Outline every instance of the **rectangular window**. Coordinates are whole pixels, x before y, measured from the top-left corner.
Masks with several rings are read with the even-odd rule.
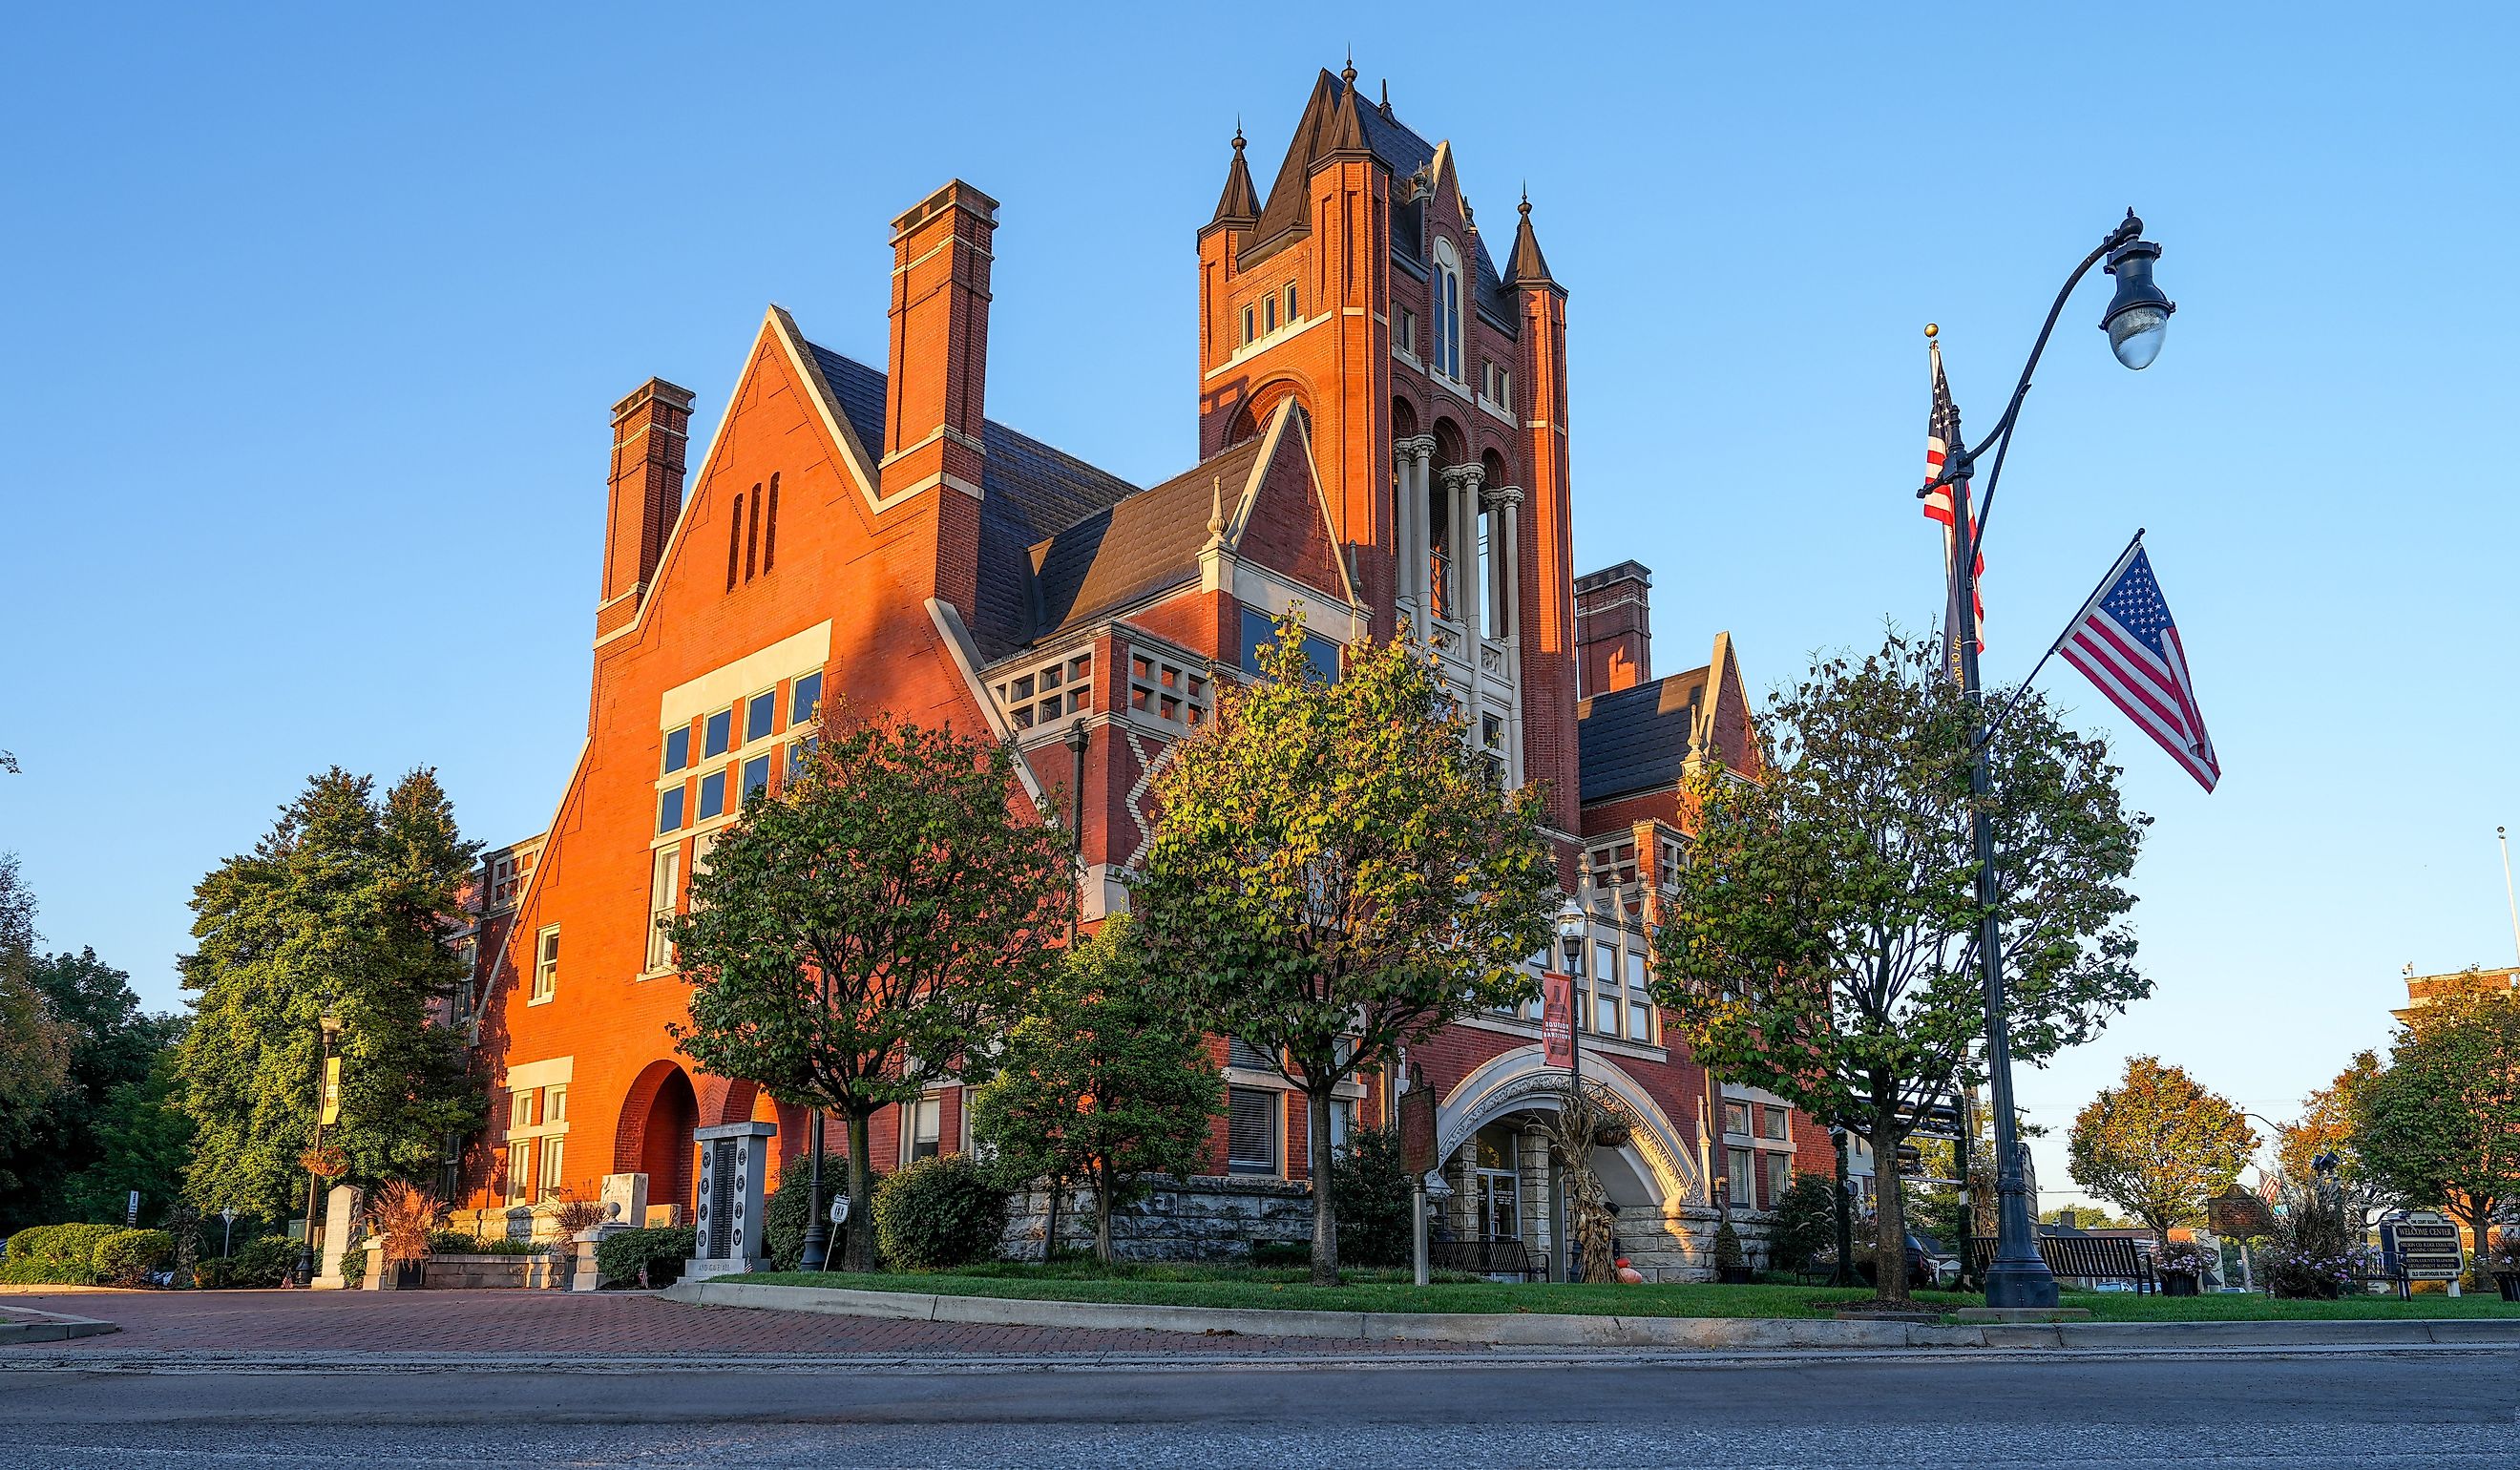
[[[1627,976],[1630,1022],[1627,1033],[1630,1038],[1641,1043],[1650,1043],[1653,1038],[1653,1002],[1649,994],[1646,955],[1642,949],[1631,949],[1627,954]]]
[[[1729,1135],[1746,1136],[1750,1134],[1749,1105],[1743,1101],[1727,1100],[1724,1105],[1725,1132]]]
[[[1276,1074],[1278,1070],[1276,1062],[1267,1051],[1237,1037],[1229,1037],[1228,1065],[1236,1068]]]
[[[709,870],[709,855],[718,841],[720,833],[713,831],[698,834],[694,837],[691,867],[692,872],[696,875]]]
[[[660,925],[674,916],[679,896],[681,854],[678,846],[669,845],[655,851],[652,868],[646,967],[650,972],[668,969],[674,962],[673,947]]]
[[[530,1089],[511,1092],[510,1129],[512,1133],[532,1127],[534,1123],[534,1093]]]
[[[721,770],[702,777],[699,785],[698,819],[704,821],[720,816],[726,809],[727,773]]]
[[[1789,1138],[1787,1108],[1772,1105],[1763,1105],[1759,1108],[1760,1137],[1773,1140],[1785,1140]]]
[[[743,578],[748,582],[755,575],[757,566],[757,547],[762,516],[761,488],[757,483],[753,488],[751,497],[752,503],[746,528]]]
[[[1355,1128],[1356,1101],[1349,1099],[1333,1099],[1329,1111],[1329,1144],[1332,1154],[1343,1154]]]
[[[540,1149],[539,1193],[548,1196],[559,1192],[562,1186],[562,1169],[563,1139],[558,1136],[550,1136],[541,1140]]]
[[[770,755],[764,754],[744,760],[742,769],[742,800],[748,800],[757,792],[765,791],[769,782],[771,762]]]
[[[1418,352],[1417,332],[1417,318],[1414,311],[1404,310],[1400,313],[1399,344],[1403,352],[1415,358]]]
[[[1274,296],[1263,302],[1263,311],[1262,326],[1264,333],[1275,331],[1279,327],[1278,300]]]
[[[686,769],[690,763],[691,737],[690,726],[686,725],[663,734],[663,774],[671,774]]]
[[[1282,1092],[1271,1090],[1235,1087],[1229,1089],[1229,1172],[1237,1174],[1275,1174],[1279,1172],[1279,1134],[1283,1108]]]
[[[810,764],[817,742],[816,737],[809,736],[790,743],[788,748],[788,754],[786,779],[791,782],[799,779]]]
[[[1284,312],[1284,319],[1290,325],[1298,319],[1298,293],[1296,285],[1290,284],[1283,290]]]
[[[1728,1148],[1729,1187],[1729,1201],[1736,1207],[1755,1208],[1754,1155],[1751,1149],[1744,1147]]]
[[[1245,605],[1241,611],[1242,653],[1240,667],[1247,673],[1260,673],[1259,648],[1277,642],[1275,620],[1260,610]],[[1308,632],[1304,636],[1304,652],[1314,675],[1326,683],[1336,683],[1340,670],[1339,646],[1327,638]]]
[[[530,1000],[537,1002],[548,1001],[555,995],[560,956],[560,926],[554,925],[543,928],[538,934]]]
[[[679,830],[684,824],[686,789],[678,784],[659,794],[657,833],[663,833]]]
[[[1619,979],[1619,950],[1613,944],[1596,944],[1595,1029],[1604,1035],[1619,1035],[1621,998]]]
[[[906,1131],[906,1162],[937,1156],[940,1150],[941,1125],[941,1101],[935,1094],[928,1094],[908,1105],[909,1127]]]
[[[1766,1194],[1762,1207],[1775,1209],[1789,1188],[1791,1155],[1783,1152],[1770,1152],[1764,1155]]]
[[[1246,304],[1241,313],[1241,341],[1246,345],[1256,339],[1255,321],[1255,310]]]
[[[791,682],[789,723],[791,727],[813,720],[818,713],[822,690],[823,674],[819,670],[798,676]]]
[[[557,1124],[566,1121],[566,1085],[554,1085],[544,1089],[543,1122],[547,1124]]]
[[[774,733],[777,699],[775,690],[761,692],[749,698],[746,703],[744,741],[748,743],[767,737]]]
[[[511,1144],[509,1149],[505,1194],[508,1204],[523,1203],[527,1193],[527,1183],[531,1176],[532,1145],[530,1139],[518,1139]]]
[[[703,757],[712,757],[726,753],[732,747],[732,729],[733,713],[730,708],[709,714],[704,725]]]
[[[734,500],[729,542],[726,584],[726,590],[731,593],[737,587],[742,537],[742,525],[744,518],[744,497],[739,493]]]

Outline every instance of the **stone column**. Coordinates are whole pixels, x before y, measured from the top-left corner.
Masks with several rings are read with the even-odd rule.
[[[340,1276],[340,1269],[360,1201],[360,1192],[354,1185],[335,1185],[326,1193],[321,1257],[314,1280],[310,1284],[315,1289],[340,1289],[345,1285]]]
[[[611,1233],[646,1226],[648,1175],[641,1173],[605,1175],[601,1180],[600,1197],[606,1217],[594,1226],[573,1236],[573,1272],[567,1288],[574,1291],[596,1291],[602,1284],[596,1254],[601,1242]]]
[[[774,1123],[742,1122],[696,1129],[694,1136],[702,1157],[697,1220],[696,1255],[686,1263],[685,1277],[690,1279],[760,1270],[767,1264],[763,1248],[764,1179],[769,1139],[778,1133]]]
[[[1502,549],[1497,560],[1499,568],[1500,624],[1506,648],[1506,670],[1511,692],[1507,740],[1508,771],[1511,783],[1518,786],[1522,779],[1523,695],[1519,660],[1521,624],[1520,588],[1519,509],[1525,497],[1521,487],[1504,485],[1489,492],[1491,504],[1500,510]]]
[[[1414,601],[1422,619],[1427,613],[1428,501],[1430,490],[1430,466],[1435,444],[1431,436],[1422,434],[1395,441],[1395,455],[1399,467],[1398,514],[1395,535],[1398,568],[1394,594]]]
[[[1477,464],[1451,467],[1443,472],[1456,536],[1451,567],[1456,616],[1474,645],[1467,652],[1473,668],[1476,664],[1475,641],[1481,636],[1479,579],[1477,573],[1477,524],[1484,468]]]

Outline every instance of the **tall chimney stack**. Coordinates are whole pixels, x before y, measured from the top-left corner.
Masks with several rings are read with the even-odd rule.
[[[894,265],[889,322],[889,354],[881,488],[886,499],[941,486],[936,506],[936,596],[968,616],[977,593],[977,503],[983,493],[983,420],[991,269],[997,201],[957,178],[893,221]]]
[[[1650,679],[1649,569],[1631,559],[1574,579],[1580,697],[1590,697],[1629,688]]]
[[[685,487],[686,451],[693,393],[660,378],[652,378],[612,407],[613,433],[605,557],[598,613],[598,643],[633,621],[680,512]]]

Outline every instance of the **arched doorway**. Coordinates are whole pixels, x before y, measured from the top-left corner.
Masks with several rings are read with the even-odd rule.
[[[615,1169],[647,1174],[650,1205],[680,1205],[688,1221],[693,1205],[695,1144],[693,1136],[699,1117],[697,1093],[687,1073],[675,1063],[660,1060],[645,1068],[626,1095],[616,1136]]]

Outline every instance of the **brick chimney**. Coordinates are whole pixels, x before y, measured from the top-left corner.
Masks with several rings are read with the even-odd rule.
[[[958,178],[893,221],[894,265],[889,322],[889,357],[881,487],[886,498],[942,486],[936,505],[936,595],[968,616],[977,596],[977,505],[982,493],[984,397],[992,254],[997,202]]]
[[[1574,579],[1580,698],[1624,690],[1650,679],[1649,570],[1632,559]]]
[[[627,626],[633,620],[681,509],[685,486],[687,446],[692,392],[653,377],[612,407],[613,434],[604,566],[598,612],[598,642]]]

